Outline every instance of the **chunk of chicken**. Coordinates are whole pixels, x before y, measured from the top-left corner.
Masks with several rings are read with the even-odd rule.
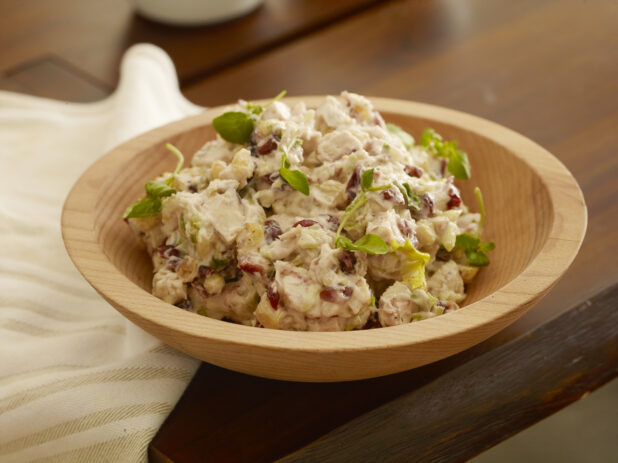
[[[435,264],[438,268],[433,275],[428,278],[427,283],[429,291],[436,297],[443,301],[451,301],[459,303],[465,299],[464,286],[464,282],[460,274],[456,261],[450,261]]]

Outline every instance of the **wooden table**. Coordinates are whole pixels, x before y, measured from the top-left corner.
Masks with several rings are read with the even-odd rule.
[[[151,444],[149,453],[154,461],[286,461],[449,461],[470,458],[598,388],[618,375],[618,196],[617,192],[618,100],[618,4],[611,0],[505,0],[485,1],[267,0],[262,8],[244,18],[218,26],[182,29],[155,24],[133,14],[126,0],[38,0],[20,1],[0,0],[0,88],[73,101],[93,101],[108,95],[115,86],[120,55],[133,43],[148,41],[163,47],[176,63],[184,93],[197,104],[211,105],[275,95],[283,88],[291,94],[336,93],[344,89],[366,94],[417,100],[451,107],[496,121],[534,139],[561,159],[580,183],[589,209],[589,229],[580,254],[564,277],[541,303],[508,329],[466,352],[422,368],[384,378],[350,383],[324,384],[287,383],[251,377],[203,364],[184,395]]]

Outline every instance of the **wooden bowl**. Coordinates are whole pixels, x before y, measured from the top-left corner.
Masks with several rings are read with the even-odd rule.
[[[131,321],[164,342],[192,356],[222,367],[254,375],[285,380],[326,382],[369,378],[407,370],[450,356],[483,341],[519,318],[552,287],[574,259],[585,234],[587,214],[583,196],[575,180],[561,162],[540,146],[507,128],[474,116],[436,106],[382,98],[371,99],[386,121],[397,123],[418,138],[425,127],[432,127],[446,138],[458,140],[460,147],[468,152],[472,167],[472,179],[458,183],[466,202],[473,210],[476,204],[472,191],[477,184],[483,191],[487,212],[484,238],[496,241],[496,250],[491,253],[491,265],[482,270],[471,286],[465,308],[431,319],[399,326],[352,332],[292,332],[248,327],[208,318],[174,307],[151,295],[152,267],[148,256],[121,217],[127,205],[142,196],[144,183],[165,171],[173,170],[175,162],[163,146],[170,141],[189,156],[215,135],[210,121],[223,110],[219,107],[148,132],[123,144],[101,158],[81,176],[67,198],[62,215],[62,229],[67,250],[80,272],[105,299]],[[286,98],[290,104],[303,99],[309,107],[318,105],[324,97]]]

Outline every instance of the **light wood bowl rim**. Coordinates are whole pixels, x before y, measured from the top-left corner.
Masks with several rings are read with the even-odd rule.
[[[223,344],[256,347],[274,351],[293,351],[311,353],[344,352],[384,350],[437,342],[469,330],[477,332],[491,323],[504,326],[514,320],[543,296],[563,274],[576,256],[584,237],[587,223],[587,213],[582,193],[576,181],[564,165],[548,151],[527,138],[505,127],[470,114],[429,104],[377,97],[369,97],[377,109],[446,123],[477,134],[507,148],[537,172],[547,188],[553,208],[553,223],[547,239],[538,254],[522,272],[502,288],[458,311],[416,323],[378,329],[344,332],[298,332],[261,329],[215,320],[175,308],[155,297],[132,282],[111,263],[101,247],[94,230],[95,217],[93,212],[98,195],[91,184],[101,181],[101,170],[115,171],[130,161],[130,157],[155,144],[163,144],[176,135],[196,127],[208,124],[225,106],[214,107],[199,114],[155,129],[128,141],[110,151],[96,162],[79,178],[66,199],[62,213],[62,233],[66,248],[76,267],[93,287],[109,302],[132,321],[150,331],[173,330],[179,335],[208,339]],[[301,96],[284,98],[288,104],[303,100],[310,106],[322,101],[325,96]],[[78,251],[88,247],[88,255]],[[100,262],[93,266],[93,259]]]

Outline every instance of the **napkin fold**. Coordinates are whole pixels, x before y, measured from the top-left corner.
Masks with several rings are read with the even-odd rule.
[[[203,110],[186,100],[180,92],[174,66],[164,51],[152,45],[140,44],[129,49],[122,60],[120,83],[115,93],[101,102],[86,104],[67,103],[0,91],[0,364],[0,462],[44,461],[49,462],[146,461],[148,444],[179,398],[198,367],[199,362],[163,344],[122,317],[93,290],[76,270],[67,255],[61,238],[60,219],[62,204],[72,185],[83,171],[110,148],[146,130]]]

